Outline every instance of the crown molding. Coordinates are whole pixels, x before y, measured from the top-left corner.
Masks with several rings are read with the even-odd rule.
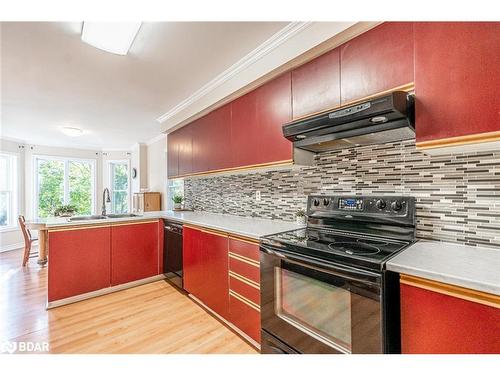
[[[171,118],[223,84],[242,71],[256,62],[291,38],[298,33],[311,26],[313,22],[291,22],[252,51],[213,79],[190,96],[156,119],[161,123]]]

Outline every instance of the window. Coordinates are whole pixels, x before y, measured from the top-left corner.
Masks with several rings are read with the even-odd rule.
[[[18,176],[17,171],[17,156],[13,154],[0,153],[0,230],[5,229],[13,228],[17,227],[18,204],[17,189]]]
[[[184,179],[169,179],[168,182],[167,193],[168,191],[167,198],[167,206],[168,210],[173,208],[173,204],[172,199],[175,195],[180,195],[184,197]]]
[[[129,165],[128,161],[109,161],[110,176],[111,210],[114,213],[125,213],[129,211]]]
[[[35,177],[36,185],[35,216],[42,217],[52,216],[56,208],[62,205],[71,205],[75,207],[75,213],[79,215],[87,215],[95,213],[95,161],[83,159],[70,159],[42,156],[35,156]]]

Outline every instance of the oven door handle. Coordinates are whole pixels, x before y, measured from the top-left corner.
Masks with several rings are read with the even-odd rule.
[[[347,279],[361,282],[376,286],[380,286],[380,281],[381,275],[367,271],[358,269],[354,269],[336,264],[329,263],[325,264],[309,258],[293,255],[272,249],[266,246],[261,243],[260,246],[261,251],[269,255],[280,259],[284,259],[318,271],[331,274]]]

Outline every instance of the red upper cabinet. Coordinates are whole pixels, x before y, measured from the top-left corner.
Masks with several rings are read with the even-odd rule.
[[[231,168],[233,165],[231,153],[231,105],[229,104],[221,107],[213,111],[206,116],[206,124],[203,125],[208,127],[208,140],[207,144],[208,146],[206,154],[204,155],[208,160],[208,170],[215,170]]]
[[[121,224],[112,226],[111,245],[111,284],[116,285],[125,283],[157,275],[159,274],[159,235],[158,222],[149,222],[145,223]]]
[[[235,100],[231,104],[232,110],[231,133],[231,139],[233,163],[234,166],[241,166],[258,164],[260,159],[256,154],[256,146],[259,142],[259,123],[257,115],[257,91],[255,90]]]
[[[414,82],[413,23],[409,22],[387,22],[351,40],[340,47],[341,87],[341,103],[343,104],[391,89]]]
[[[231,134],[231,147],[233,158],[233,166],[237,167],[277,162],[292,159],[292,143],[283,137],[282,126],[291,120],[291,74],[287,73],[276,78],[253,91],[237,99],[231,103],[232,109]]]
[[[336,107],[340,105],[340,53],[338,48],[337,48],[293,70],[291,74],[292,84],[292,106],[294,119],[325,110]]]
[[[258,155],[256,155],[257,163],[265,163],[289,160],[293,159],[292,150],[292,143],[283,136],[282,127],[285,123],[291,121],[291,73],[289,72],[280,76],[265,84],[257,89],[257,104],[258,132],[259,138],[258,143],[254,145]]]
[[[178,130],[168,134],[167,137],[167,177],[176,177],[179,173],[179,141]]]
[[[53,301],[93,291],[110,287],[110,257],[111,231],[109,227],[104,228],[100,227],[49,232],[48,240],[50,251],[50,264],[48,272],[48,300]]]
[[[500,308],[474,302],[411,285],[401,284],[401,342],[403,354],[477,354],[500,353],[500,342],[499,338],[500,326]],[[462,293],[458,291],[456,295]]]
[[[192,125],[188,124],[181,128],[176,131],[176,139],[178,143],[178,175],[183,175],[192,173]]]
[[[500,85],[500,22],[417,22],[415,26],[415,74],[417,142],[497,131],[500,131],[500,96],[497,92]]]

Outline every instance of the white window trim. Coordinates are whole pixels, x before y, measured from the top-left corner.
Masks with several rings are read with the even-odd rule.
[[[130,159],[115,159],[111,160],[107,160],[108,182],[107,186],[109,190],[110,194],[111,203],[110,208],[111,213],[113,206],[113,187],[112,164],[114,163],[122,163],[127,164],[128,178],[128,186],[127,197],[128,211],[132,213],[132,209],[131,205],[132,201],[131,192],[131,176]]]
[[[69,196],[69,183],[67,183],[68,169],[68,163],[72,161],[79,162],[89,162],[92,166],[92,179],[91,183],[92,195],[92,203],[91,205],[92,209],[91,214],[95,214],[97,205],[96,196],[96,189],[97,185],[96,180],[97,171],[96,168],[97,166],[96,159],[80,158],[46,155],[38,154],[32,156],[33,192],[34,199],[33,202],[33,209],[34,217],[38,217],[39,184],[38,173],[38,166],[37,159],[48,160],[56,160],[64,162],[64,202],[68,202]]]
[[[12,189],[12,193],[11,202],[12,206],[11,208],[12,222],[9,226],[0,227],[0,232],[5,232],[16,231],[19,229],[18,220],[19,211],[20,203],[20,196],[19,191],[21,184],[21,177],[19,172],[20,168],[19,163],[20,157],[19,153],[5,151],[1,150],[0,154],[6,155],[12,157],[14,161],[14,168],[13,173],[15,174]]]

